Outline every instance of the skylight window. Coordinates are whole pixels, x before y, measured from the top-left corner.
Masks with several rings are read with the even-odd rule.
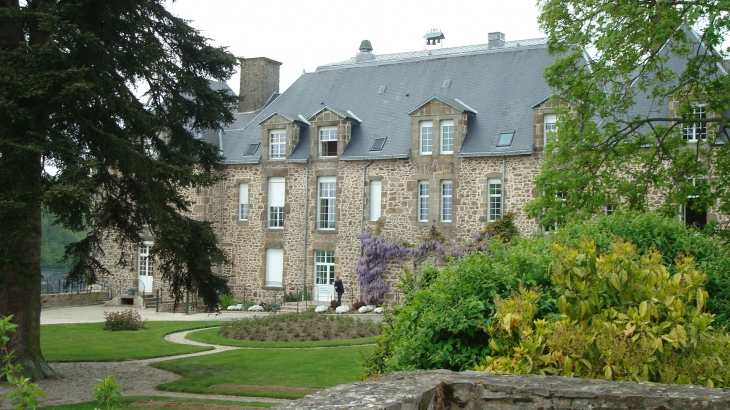
[[[497,147],[503,147],[510,146],[512,142],[514,134],[514,130],[509,132],[502,132],[500,135],[497,145]]]
[[[382,150],[387,139],[387,137],[382,137],[384,138],[378,138],[374,139],[372,144],[370,148],[370,151],[380,151]]]
[[[378,94],[384,94],[386,89],[386,86],[380,86],[378,92]]]
[[[449,88],[451,84],[451,79],[446,79],[443,83],[442,88]]]
[[[257,151],[260,144],[261,143],[253,143],[249,144],[244,154],[244,156],[249,156],[254,155],[256,151]]]

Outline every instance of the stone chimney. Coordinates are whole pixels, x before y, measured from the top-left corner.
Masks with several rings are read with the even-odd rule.
[[[504,47],[505,45],[505,34],[500,32],[491,32],[493,33],[488,33],[488,47],[491,48]]]
[[[356,63],[363,62],[372,60],[376,57],[372,52],[373,48],[369,40],[363,40],[360,46],[359,51],[356,55]]]
[[[240,99],[238,109],[239,112],[249,112],[258,110],[263,108],[272,95],[279,93],[279,86],[280,66],[282,63],[263,57],[248,59],[240,58]]]

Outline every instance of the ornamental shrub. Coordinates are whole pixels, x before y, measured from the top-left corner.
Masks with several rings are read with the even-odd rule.
[[[552,279],[559,292],[557,303],[562,319],[536,319],[540,297],[537,291],[523,289],[506,299],[496,298],[495,323],[484,327],[491,353],[476,368],[483,371],[525,374],[557,375],[625,381],[704,385],[710,387],[725,387],[730,385],[730,369],[725,366],[730,358],[730,339],[726,333],[712,330],[712,314],[702,313],[708,294],[702,287],[706,277],[696,269],[693,256],[678,258],[671,271],[662,262],[664,257],[654,250],[639,254],[637,247],[618,239],[607,254],[599,257],[594,241],[584,243],[577,249],[553,245]]]
[[[221,294],[220,297],[220,306],[221,310],[226,310],[229,306],[234,305],[235,305],[235,301],[233,295],[229,294]]]
[[[136,310],[128,309],[120,312],[104,312],[105,320],[105,325],[104,330],[116,331],[127,330],[135,330],[144,329],[146,324],[146,318],[144,321]]]

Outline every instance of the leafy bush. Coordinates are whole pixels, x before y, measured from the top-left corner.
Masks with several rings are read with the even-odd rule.
[[[96,379],[99,384],[93,387],[95,397],[100,406],[105,406],[107,410],[114,410],[118,406],[122,396],[120,390],[121,386],[117,383],[117,379],[109,375],[103,379]]]
[[[395,307],[393,315],[387,314],[384,320],[383,334],[379,338],[375,353],[366,361],[367,375],[400,370],[442,368],[456,370],[470,369],[489,352],[487,335],[480,330],[480,326],[493,320],[494,306],[494,296],[501,295],[506,296],[521,286],[536,287],[551,295],[547,273],[550,260],[550,252],[548,240],[544,238],[532,239],[516,238],[508,245],[494,240],[490,246],[491,253],[474,253],[454,262],[436,274],[430,275],[430,284],[406,294],[406,303],[401,307]],[[555,304],[548,296],[541,306],[541,311],[546,314],[555,310]]]
[[[219,299],[220,301],[221,310],[226,310],[228,307],[236,304],[233,295],[229,294],[221,294]]]
[[[557,320],[536,319],[539,296],[537,292],[524,289],[507,299],[497,298],[496,324],[485,327],[491,352],[476,369],[485,371],[528,374],[547,374],[612,380],[685,384],[689,383],[721,388],[730,385],[730,370],[724,365],[730,358],[727,348],[730,344],[730,336],[712,330],[712,315],[702,312],[708,293],[701,287],[706,277],[695,268],[693,257],[678,258],[672,273],[662,264],[662,255],[655,251],[639,254],[635,246],[619,239],[607,255],[598,257],[595,243],[589,242],[576,249],[554,245],[553,281],[559,290],[558,307],[564,318]]]
[[[104,330],[116,331],[125,330],[135,330],[144,329],[146,324],[146,318],[144,321],[136,310],[128,309],[120,312],[104,312],[105,320],[105,325]]]
[[[302,341],[325,340],[340,340],[375,336],[380,334],[380,324],[363,321],[358,321],[346,315],[323,315],[311,312],[298,314],[294,313],[288,314],[280,314],[257,318],[237,320],[223,323],[219,332],[220,336],[241,340],[268,341]]]
[[[352,308],[352,310],[358,310],[362,307],[367,305],[366,303],[362,301],[358,301],[358,302],[353,303]]]
[[[310,298],[309,294],[306,288],[302,290],[296,293],[296,294],[292,292],[286,293],[284,296],[284,302],[293,302],[309,300]]]
[[[0,380],[6,380],[9,386],[12,390],[3,397],[0,397],[0,405],[4,404],[2,399],[10,399],[15,409],[37,408],[38,403],[37,397],[45,398],[45,394],[40,386],[22,375],[23,366],[18,364],[13,364],[14,357],[14,351],[9,351],[7,347],[10,338],[9,333],[16,331],[18,325],[11,323],[12,315],[8,316],[0,316],[0,364]]]
[[[707,276],[707,283],[705,287],[708,292],[707,311],[715,315],[715,324],[730,327],[730,246],[723,240],[723,236],[717,234],[710,228],[703,231],[688,227],[675,219],[664,218],[654,213],[627,212],[614,214],[608,217],[601,217],[579,224],[569,224],[557,232],[554,237],[555,241],[565,246],[577,247],[581,241],[593,240],[599,253],[609,252],[617,237],[636,245],[638,252],[642,254],[654,248],[662,255],[662,263],[674,273],[675,269],[673,262],[675,258],[687,255],[694,257],[696,266]]]
[[[332,300],[330,303],[330,309],[335,309],[341,305],[342,304],[336,301],[337,300]]]

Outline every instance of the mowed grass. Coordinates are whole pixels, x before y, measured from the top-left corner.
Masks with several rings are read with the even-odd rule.
[[[188,334],[188,339],[200,342],[219,345],[239,347],[266,348],[300,348],[323,347],[335,347],[363,345],[376,343],[376,337],[369,337],[356,339],[340,340],[327,340],[300,342],[267,342],[232,339],[219,335],[219,328],[211,328],[198,331]]]
[[[341,384],[358,381],[364,372],[361,362],[373,352],[374,346],[283,349],[244,349],[203,356],[166,361],[152,364],[154,367],[174,372],[182,376],[181,380],[156,386],[158,390],[205,394],[217,394],[294,399],[304,397],[308,393],[282,391],[226,389],[210,387],[214,385],[244,385],[298,387],[323,389]]]
[[[41,346],[44,357],[49,362],[113,361],[135,360],[178,355],[208,350],[213,348],[206,347],[176,344],[164,340],[165,336],[171,333],[220,325],[215,322],[206,321],[172,322],[146,322],[147,329],[132,331],[111,331],[103,330],[104,323],[65,324],[57,325],[45,325],[41,327]]]
[[[195,408],[205,410],[207,405],[241,406],[241,410],[251,409],[252,407],[259,408],[268,408],[276,406],[278,403],[250,402],[235,402],[222,400],[189,399],[183,398],[179,398],[152,396],[132,396],[128,397],[123,397],[120,401],[121,407],[114,407],[117,409],[139,409],[139,407],[130,407],[130,404],[142,402],[168,403],[165,410],[190,410],[190,404],[195,404]],[[38,410],[93,410],[96,408],[106,409],[104,406],[100,406],[95,402],[87,402],[68,405],[60,405],[54,406],[38,407]],[[184,403],[189,405],[182,407],[168,407],[171,403]]]

